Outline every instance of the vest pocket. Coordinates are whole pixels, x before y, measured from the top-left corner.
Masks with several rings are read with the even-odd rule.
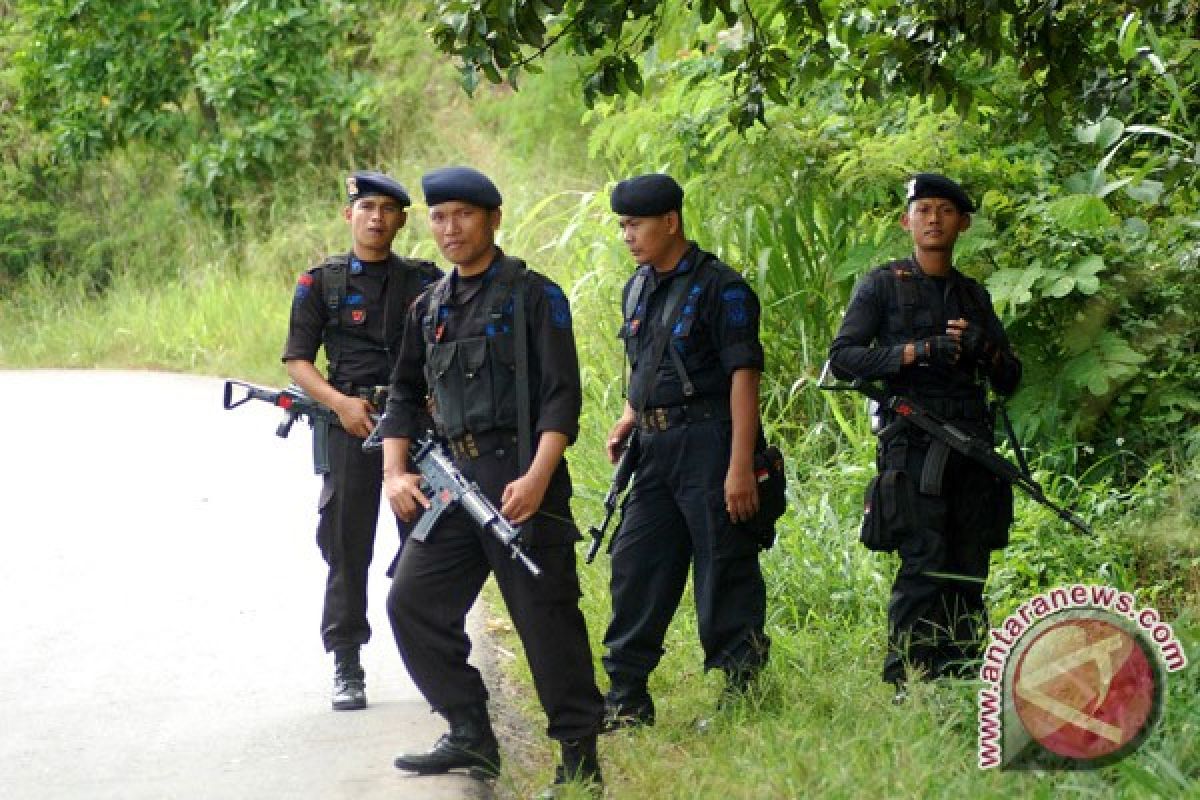
[[[487,338],[491,359],[492,400],[494,412],[495,426],[499,428],[516,427],[516,359],[515,336],[507,334]]]

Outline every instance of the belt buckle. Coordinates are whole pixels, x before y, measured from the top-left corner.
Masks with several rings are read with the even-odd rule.
[[[661,407],[653,409],[655,425],[659,431],[664,431],[668,429],[668,423],[667,412],[665,408]]]

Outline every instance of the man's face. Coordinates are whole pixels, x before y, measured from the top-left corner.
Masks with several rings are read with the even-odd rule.
[[[456,265],[470,267],[485,259],[490,260],[496,232],[502,215],[499,210],[489,210],[461,201],[451,201],[431,206],[429,213],[430,226],[436,242],[444,258]]]
[[[644,217],[620,215],[618,221],[623,241],[638,264],[656,264],[671,248],[678,225],[679,215],[673,211],[663,215]]]
[[[393,239],[406,222],[407,217],[406,213],[397,200],[391,197],[379,195],[358,198],[345,209],[344,215],[350,225],[353,240],[357,249],[363,249],[369,252],[386,254],[390,249]]]
[[[910,232],[917,248],[932,251],[951,251],[960,233],[966,230],[970,224],[970,215],[961,212],[952,201],[942,198],[921,198],[911,202],[901,219],[902,227]]]

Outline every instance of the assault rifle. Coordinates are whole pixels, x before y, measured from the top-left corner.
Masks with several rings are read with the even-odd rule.
[[[425,540],[440,517],[456,505],[460,505],[477,524],[509,549],[514,560],[518,560],[535,578],[541,576],[541,569],[522,551],[519,540],[521,530],[504,518],[475,482],[467,480],[430,432],[424,438],[410,446],[410,457],[424,480],[422,489],[430,503],[410,533],[410,538],[420,541]]]
[[[639,446],[637,430],[635,429],[629,435],[616,465],[611,483],[603,502],[605,513],[603,521],[599,527],[593,525],[588,529],[592,540],[585,558],[586,563],[591,564],[598,552],[618,503],[619,498],[628,486],[639,457]]]
[[[829,391],[858,391],[876,403],[880,408],[892,411],[896,420],[878,433],[881,438],[887,437],[893,426],[908,424],[920,430],[952,450],[982,466],[996,476],[1024,491],[1033,500],[1054,512],[1059,518],[1086,534],[1092,534],[1091,529],[1078,515],[1050,500],[1025,466],[1017,442],[1013,441],[1023,468],[1017,467],[994,451],[989,443],[964,431],[927,410],[911,399],[900,395],[890,395],[881,387],[857,377],[848,384],[826,383],[832,365],[826,361],[818,381],[818,388]]]
[[[313,430],[313,461],[315,474],[322,475],[329,473],[328,433],[330,424],[337,424],[337,418],[334,412],[311,398],[298,385],[292,384],[281,390],[270,389],[237,380],[226,380],[224,386],[223,406],[227,410],[235,408],[251,400],[259,400],[281,408],[286,413],[274,432],[281,438],[287,438],[295,421],[304,416]],[[235,399],[235,387],[242,390],[241,398]]]

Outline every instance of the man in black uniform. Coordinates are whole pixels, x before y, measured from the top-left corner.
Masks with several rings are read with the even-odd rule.
[[[756,295],[738,273],[685,237],[682,216],[683,189],[670,176],[650,173],[618,183],[610,198],[626,244],[640,266],[623,291],[624,323],[621,330],[631,367],[626,408],[607,438],[608,455],[614,462],[636,425],[640,454],[611,554],[612,617],[603,641],[607,649],[603,662],[612,684],[606,699],[606,730],[654,722],[655,710],[646,682],[663,654],[663,641],[693,564],[696,610],[706,669],[722,668],[727,674],[726,698],[745,689],[767,660],[769,641],[765,633],[765,587],[758,559],[759,538],[747,524],[756,514],[759,502],[753,459],[761,438],[758,409],[759,385],[765,357],[758,336],[760,310]]]
[[[918,174],[907,184],[907,207],[900,223],[913,237],[914,255],[871,271],[857,286],[830,352],[831,365],[840,378],[882,379],[890,393],[903,394],[948,421],[991,442],[994,420],[986,402],[986,382],[1004,396],[1015,391],[1022,372],[985,288],[953,267],[952,258],[956,238],[968,228],[975,205],[957,183],[937,174]],[[926,678],[969,675],[987,627],[983,595],[991,550],[1005,546],[1012,517],[1012,488],[975,463],[949,451],[917,430],[896,427],[878,444],[876,490],[896,497],[873,497],[872,503],[911,510],[893,533],[901,560],[888,607],[889,635],[882,679],[897,686],[896,702],[903,701],[908,667],[917,667]],[[881,422],[886,426],[895,420],[886,416]]]
[[[441,275],[431,263],[396,257],[390,250],[394,237],[405,223],[410,199],[403,186],[380,172],[357,172],[346,179],[348,203],[342,212],[349,225],[353,244],[350,253],[334,255],[300,276],[293,300],[288,338],[282,358],[292,381],[314,399],[334,411],[339,419],[329,430],[329,466],[320,496],[317,544],[329,568],[321,625],[323,646],[336,657],[332,705],[335,710],[352,710],[366,707],[365,678],[358,652],[371,636],[366,614],[368,570],[372,557],[380,494],[382,461],[379,453],[364,454],[360,446],[373,427],[372,416],[382,410],[382,398],[401,337],[403,317],[415,296]],[[322,345],[328,361],[328,381],[313,365]]]
[[[561,742],[562,758],[556,784],[578,779],[599,786],[596,738],[604,704],[595,683],[585,621],[578,606],[580,593],[573,545],[580,537],[569,508],[571,485],[563,451],[577,436],[582,394],[568,300],[557,285],[504,253],[493,242],[501,217],[501,196],[492,181],[473,169],[458,167],[435,170],[422,178],[434,238],[455,269],[419,298],[408,315],[383,423],[385,492],[398,516],[411,520],[427,502],[420,489],[420,477],[407,471],[409,444],[422,432],[418,416],[430,398],[438,434],[448,441],[454,461],[511,522],[522,525],[522,543],[543,574],[535,579],[460,508],[445,514],[425,541],[408,541],[398,564],[388,604],[394,635],[412,679],[436,712],[448,719],[450,729],[429,752],[397,756],[396,768],[428,775],[465,767],[488,775],[498,772],[499,753],[486,708],[487,692],[477,670],[466,661],[472,644],[465,632],[465,618],[489,572],[493,572],[527,654],[536,689],[548,719],[548,735]]]

